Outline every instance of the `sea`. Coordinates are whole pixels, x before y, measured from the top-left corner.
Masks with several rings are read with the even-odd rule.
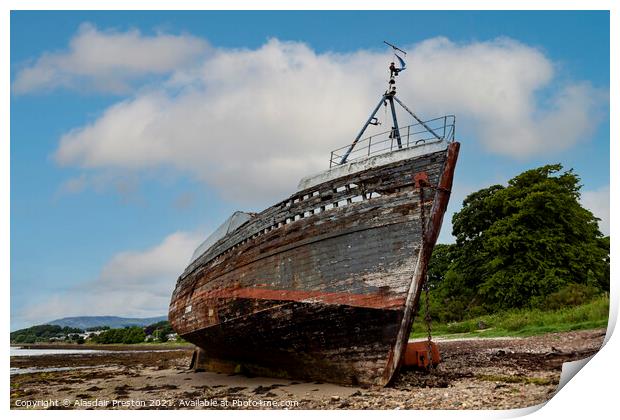
[[[95,353],[99,353],[110,352],[106,350],[78,349],[29,349],[18,347],[10,346],[10,356],[34,356],[45,355],[68,354],[78,354]]]
[[[109,352],[104,350],[80,349],[29,349],[11,346],[10,349],[10,357],[31,356],[56,355],[59,354],[74,354],[97,353]],[[10,367],[10,373],[12,375],[16,374],[60,371],[78,369],[92,368],[93,366],[75,366],[71,367],[60,367],[30,368],[20,368]]]
[[[23,348],[16,346],[10,346],[10,357],[37,356],[64,354],[69,355],[95,353],[130,353],[147,351],[150,352],[166,352],[172,350],[160,349],[152,349],[146,348],[138,350],[108,350],[86,349],[33,349]],[[24,368],[19,368],[11,367],[10,370],[11,375],[25,373],[33,373],[44,372],[61,371],[77,369],[87,369],[101,366],[73,366],[69,367],[50,367],[38,368],[34,367]]]

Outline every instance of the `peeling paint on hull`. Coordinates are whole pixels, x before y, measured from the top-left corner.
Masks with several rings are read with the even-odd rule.
[[[188,267],[178,280],[169,309],[170,322],[179,335],[200,347],[204,365],[216,369],[227,364],[249,372],[349,384],[383,386],[390,382],[401,364],[427,266],[447,205],[460,144],[453,142],[444,150],[368,169],[312,186],[267,209],[218,242]],[[422,172],[429,180],[421,192],[416,180]]]

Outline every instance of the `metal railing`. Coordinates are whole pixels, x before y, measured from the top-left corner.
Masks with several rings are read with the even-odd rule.
[[[455,130],[455,115],[447,115],[441,117],[403,127],[397,128],[400,134],[401,142],[400,147],[395,134],[395,130],[386,131],[360,140],[356,143],[354,148],[348,155],[345,163],[366,158],[370,156],[395,150],[411,148],[419,145],[446,140],[450,142],[454,140]],[[341,165],[342,158],[351,146],[347,145],[331,152],[330,159],[330,167]]]

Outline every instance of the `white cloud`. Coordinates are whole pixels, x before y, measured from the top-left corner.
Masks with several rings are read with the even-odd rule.
[[[96,171],[110,169],[141,171],[151,168],[171,168],[190,175],[216,188],[229,199],[239,202],[282,198],[294,189],[299,177],[326,168],[330,150],[350,142],[385,88],[387,55],[364,51],[343,54],[317,53],[304,44],[273,39],[256,50],[214,50],[199,66],[179,67],[160,88],[143,91],[110,107],[97,119],[62,135],[55,157],[58,163]],[[541,51],[509,39],[456,45],[445,38],[434,38],[410,47],[407,70],[399,76],[399,96],[423,117],[456,112],[461,129],[464,125],[470,135],[490,152],[520,158],[567,149],[579,142],[587,140],[601,102],[600,92],[583,81],[554,88],[554,65]],[[388,129],[389,120],[377,129]],[[401,116],[401,125],[410,122]]]
[[[587,191],[583,191],[581,194],[581,202],[583,206],[591,211],[594,215],[600,219],[599,224],[599,228],[604,235],[610,235],[610,189],[608,185],[595,190]]]
[[[99,30],[91,24],[82,24],[74,38],[70,42],[68,51],[42,54],[33,64],[22,69],[17,73],[13,86],[13,93],[22,94],[61,87],[68,88],[83,88],[116,93],[127,92],[131,81],[143,76],[169,73],[177,67],[191,64],[199,57],[204,55],[208,48],[207,43],[202,39],[187,35],[178,35],[158,34],[154,36],[144,36],[137,29],[124,32]]]
[[[99,276],[95,281],[84,283],[63,293],[46,297],[45,301],[27,307],[17,315],[20,324],[30,325],[68,316],[101,315],[109,315],[147,317],[166,314],[176,280],[188,263],[195,248],[204,237],[194,232],[175,232],[162,240],[159,244],[144,250],[122,252],[116,255],[103,267]]]
[[[537,154],[568,149],[580,141],[585,141],[598,122],[600,105],[606,102],[606,94],[584,81],[551,88],[554,81],[555,65],[541,51],[510,39],[502,38],[487,42],[479,42],[468,44],[455,44],[444,38],[434,38],[418,44],[410,55],[412,72],[407,75],[415,103],[423,104],[424,109],[442,113],[457,113],[457,121],[465,124],[488,151],[517,158],[526,158]]]

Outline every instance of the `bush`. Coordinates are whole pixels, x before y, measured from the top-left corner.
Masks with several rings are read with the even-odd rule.
[[[94,342],[102,344],[113,344],[117,343],[128,344],[136,344],[144,341],[146,336],[142,328],[138,327],[127,327],[123,328],[106,330],[94,338]]]
[[[595,297],[601,293],[596,287],[588,286],[582,284],[570,283],[558,291],[549,295],[543,300],[543,304],[540,306],[544,309],[553,310],[581,305],[591,301]]]

